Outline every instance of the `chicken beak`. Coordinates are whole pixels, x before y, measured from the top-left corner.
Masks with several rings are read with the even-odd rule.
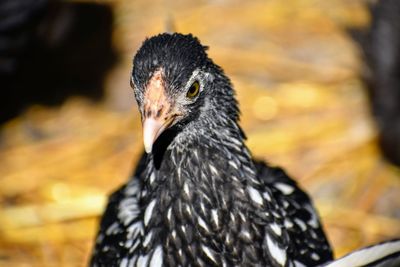
[[[146,118],[143,122],[143,136],[144,146],[145,150],[148,154],[152,152],[152,148],[154,143],[164,130],[168,128],[171,124],[173,120],[172,119],[168,120],[165,120],[160,118],[156,118],[148,117],[150,118]]]
[[[144,104],[142,112],[143,136],[144,145],[146,153],[151,153],[152,151],[153,144],[162,133],[166,129],[173,123],[175,117],[174,115],[174,108],[167,96],[165,86],[163,80],[163,74],[162,70],[157,70],[150,79],[148,83],[144,97]]]

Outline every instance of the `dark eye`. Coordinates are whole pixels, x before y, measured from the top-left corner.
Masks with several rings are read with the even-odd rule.
[[[186,96],[190,99],[192,99],[196,97],[199,93],[200,89],[200,85],[198,81],[195,81],[190,87],[188,91],[187,92]]]

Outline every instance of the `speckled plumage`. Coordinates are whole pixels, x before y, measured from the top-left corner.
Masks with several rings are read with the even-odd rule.
[[[159,136],[152,149],[152,153],[143,156],[132,179],[112,195],[102,220],[91,263],[92,266],[304,266],[316,266],[332,259],[332,253],[312,203],[308,197],[282,170],[254,160],[244,143],[245,137],[238,123],[239,111],[230,82],[221,69],[209,59],[203,46],[192,35],[162,34],[146,40],[135,56],[131,81],[142,117],[144,112],[146,87],[156,71],[162,73],[163,85],[166,89],[168,101],[180,112],[179,118]],[[201,87],[199,96],[191,100],[185,99],[184,94],[194,80],[199,81]]]

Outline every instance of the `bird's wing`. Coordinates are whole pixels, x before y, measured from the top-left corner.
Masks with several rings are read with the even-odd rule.
[[[316,266],[329,261],[333,259],[332,251],[326,237],[320,222],[319,216],[314,207],[312,202],[306,193],[302,191],[294,181],[288,177],[282,169],[270,167],[262,162],[255,162],[258,177],[271,192],[280,209],[283,216],[283,226],[287,231],[290,240],[289,251],[289,256],[293,259],[296,266]]]
[[[143,156],[139,163],[135,174],[132,179],[112,194],[109,198],[108,204],[101,220],[100,227],[96,240],[95,246],[90,265],[93,266],[105,266],[109,267],[122,265],[127,263],[129,256],[133,254],[141,241],[141,234],[143,230],[142,221],[140,217],[141,212],[139,203],[142,186],[141,181],[138,177],[143,170],[144,166],[145,156]]]
[[[400,266],[400,240],[394,240],[367,247],[353,252],[339,259],[324,265],[324,267],[355,267],[359,266],[378,267],[396,267]]]

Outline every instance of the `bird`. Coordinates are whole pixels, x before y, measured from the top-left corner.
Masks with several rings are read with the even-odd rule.
[[[254,160],[245,144],[245,135],[239,124],[239,110],[232,84],[222,69],[207,56],[207,49],[195,36],[165,33],[146,39],[134,57],[131,82],[142,118],[145,153],[139,163],[133,178],[111,196],[102,220],[92,261],[92,266],[300,266],[314,266],[332,259],[332,252],[317,214],[310,199],[282,169],[271,167],[260,161]]]
[[[145,40],[134,57],[130,81],[142,120],[144,151],[131,178],[120,188],[111,195],[101,221],[89,266],[136,266],[140,267],[181,266],[249,266],[300,267],[321,266],[333,262],[333,253],[312,200],[284,170],[253,158],[245,143],[246,137],[239,123],[240,113],[232,83],[221,68],[207,54],[208,47],[202,45],[197,37],[190,34],[162,33]],[[341,262],[348,262],[348,258],[343,258]]]
[[[364,60],[363,70],[361,76],[366,86],[371,106],[371,110],[378,130],[378,142],[385,158],[393,164],[400,166],[400,64],[400,20],[398,19],[400,12],[400,2],[397,0],[381,0],[371,7],[371,25],[366,32],[353,31],[361,49],[361,55]]]

